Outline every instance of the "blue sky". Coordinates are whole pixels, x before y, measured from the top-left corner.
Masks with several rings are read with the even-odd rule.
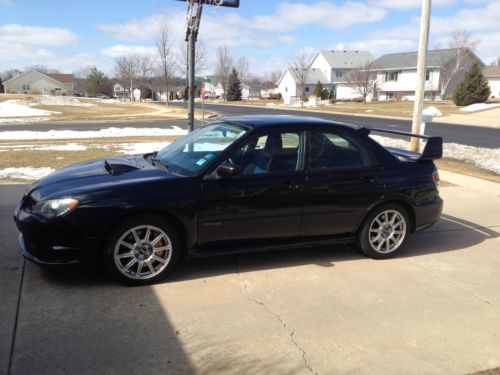
[[[243,55],[249,60],[253,73],[260,74],[283,69],[292,55],[300,50],[335,49],[369,50],[375,57],[385,53],[416,50],[418,34],[421,0],[293,0],[281,1],[259,0],[241,0],[241,8],[235,9],[206,7],[203,18],[200,38],[210,53],[209,59],[213,62],[217,46],[227,44],[236,58]],[[75,2],[66,0],[0,0],[0,70],[41,64],[67,72],[73,72],[90,65],[96,65],[108,73],[112,73],[114,59],[119,55],[134,52],[155,54],[155,38],[160,22],[166,21],[175,36],[174,48],[179,49],[184,35],[186,3],[172,0],[108,1],[87,0]],[[500,54],[500,0],[433,0],[430,46],[439,45],[445,47],[453,31],[460,27],[469,31],[474,39],[480,40],[477,53],[487,63]]]

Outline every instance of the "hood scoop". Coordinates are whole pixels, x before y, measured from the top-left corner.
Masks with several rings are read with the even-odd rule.
[[[129,159],[115,158],[109,158],[104,161],[104,167],[107,172],[112,175],[117,175],[128,172],[133,170],[140,169],[140,168],[136,163]]]

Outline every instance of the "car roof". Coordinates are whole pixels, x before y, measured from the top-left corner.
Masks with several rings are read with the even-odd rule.
[[[316,125],[333,126],[337,128],[342,128],[348,130],[358,130],[364,128],[357,125],[327,120],[318,118],[286,115],[245,115],[243,116],[226,116],[218,118],[217,121],[224,121],[231,123],[253,128],[281,126],[293,126]]]

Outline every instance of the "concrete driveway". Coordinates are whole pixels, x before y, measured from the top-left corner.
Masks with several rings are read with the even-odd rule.
[[[308,374],[463,374],[500,366],[500,202],[498,185],[444,173],[441,177],[462,186],[442,187],[442,194],[446,200],[445,216],[438,224],[424,233],[412,236],[402,257],[377,262],[363,257],[351,248],[341,247],[236,256],[196,261],[183,265],[173,281],[150,287],[128,288],[110,282],[101,272],[82,269],[56,271],[44,270],[21,260],[11,216],[14,204],[23,191],[22,186],[0,186],[1,270],[0,372],[15,374]]]

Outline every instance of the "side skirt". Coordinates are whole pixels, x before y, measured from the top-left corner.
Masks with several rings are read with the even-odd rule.
[[[235,244],[234,246],[222,245],[218,247],[214,246],[207,248],[202,247],[193,249],[188,252],[187,258],[197,258],[247,253],[257,252],[261,252],[307,248],[331,245],[352,243],[356,240],[354,236],[348,236],[346,237],[324,238],[325,237],[314,239],[305,239],[301,238],[284,243],[264,244],[245,245],[243,246]]]

